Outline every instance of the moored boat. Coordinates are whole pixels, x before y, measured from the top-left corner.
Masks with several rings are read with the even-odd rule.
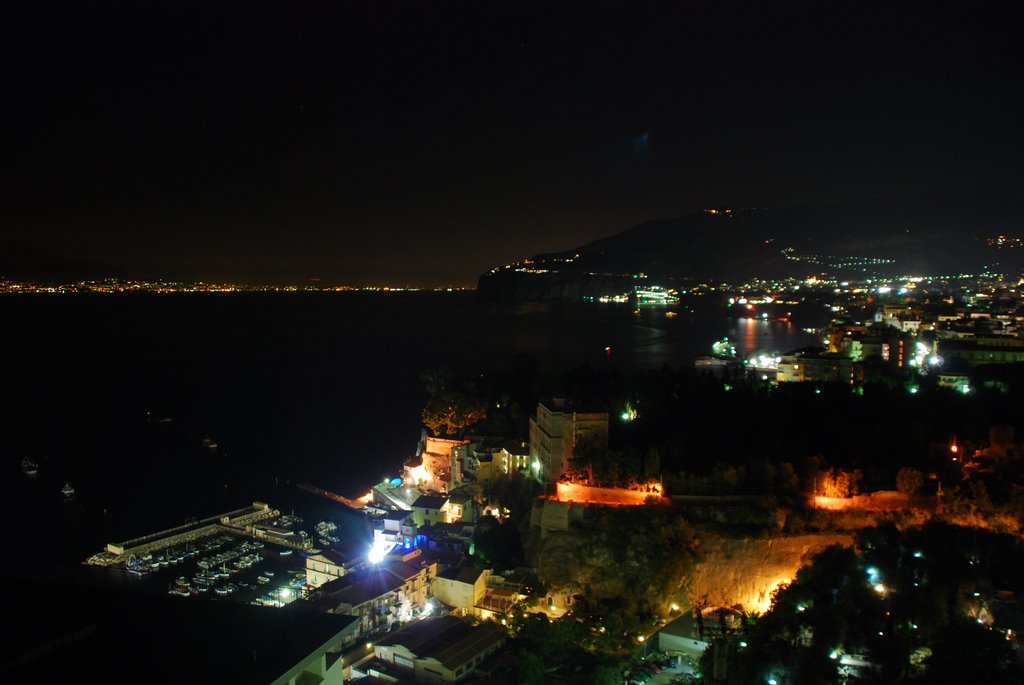
[[[21,469],[26,475],[33,476],[38,473],[38,464],[31,459],[27,456],[22,459],[21,464]]]

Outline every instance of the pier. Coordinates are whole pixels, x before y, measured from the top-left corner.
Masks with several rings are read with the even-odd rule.
[[[268,540],[278,544],[302,549],[299,545],[262,534],[263,528],[257,527],[260,522],[280,517],[280,512],[261,502],[254,502],[252,506],[128,540],[123,542],[107,544],[104,550],[86,560],[85,564],[104,566],[114,566],[121,565],[132,556],[141,557],[152,552],[174,546],[184,544],[213,535],[226,532],[241,536],[245,536]]]
[[[308,492],[315,494],[345,505],[355,510],[360,510],[364,508],[367,500],[366,496],[357,500],[350,499],[335,493],[313,485],[305,483],[300,483],[297,487]]]

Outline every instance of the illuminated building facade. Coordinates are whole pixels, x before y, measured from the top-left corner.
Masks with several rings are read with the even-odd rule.
[[[451,498],[444,496],[422,495],[412,504],[412,519],[416,526],[433,525],[439,523],[452,523],[462,520],[464,509],[467,505],[464,498]],[[470,512],[472,506],[471,501],[468,505]]]
[[[553,484],[565,474],[567,462],[577,448],[593,449],[602,452],[607,450],[609,418],[607,411],[599,411],[595,408],[570,403],[563,399],[542,400],[538,405],[536,416],[530,418],[530,470],[532,475],[542,482]]]
[[[854,379],[853,370],[853,361],[849,358],[841,355],[804,350],[782,356],[777,368],[777,379],[778,383],[789,382],[834,382],[852,384]]]
[[[425,436],[420,454],[409,461],[405,468],[405,483],[411,485],[440,492],[449,492],[462,484],[462,473],[459,455],[459,448],[469,444],[469,440],[454,440]]]
[[[306,557],[306,571],[307,587],[315,588],[344,576],[352,570],[356,564],[354,560],[334,550],[326,550],[318,554]]]
[[[484,598],[487,587],[487,582],[491,574],[490,570],[467,567],[456,569],[450,569],[438,575],[432,583],[431,590],[436,599],[464,615],[476,613],[475,608]]]
[[[389,560],[329,582],[320,587],[317,602],[331,613],[352,615],[359,618],[359,634],[364,635],[390,627],[396,621],[408,621],[427,612],[427,591],[437,572],[437,565],[433,563],[420,564]]]
[[[940,341],[938,345],[938,354],[946,360],[958,359],[964,360],[969,368],[986,364],[1001,364],[1018,363],[1024,361],[1024,339],[1006,337],[1001,339],[989,338],[974,340],[956,340]]]
[[[513,440],[479,457],[476,478],[478,482],[488,482],[503,479],[516,472],[527,472],[530,467],[530,444],[524,441]]]

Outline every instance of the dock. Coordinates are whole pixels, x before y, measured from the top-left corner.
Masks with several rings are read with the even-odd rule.
[[[355,510],[360,510],[364,508],[365,504],[359,501],[350,499],[319,487],[305,483],[301,483],[296,486],[301,489],[345,505]]]
[[[132,557],[141,557],[158,550],[187,543],[216,534],[229,533],[245,537],[268,540],[280,545],[302,550],[306,546],[302,543],[280,540],[275,536],[267,535],[266,527],[258,525],[264,521],[276,519],[281,515],[279,511],[262,502],[254,502],[251,506],[125,541],[107,544],[104,550],[86,560],[85,564],[103,566],[119,566]]]

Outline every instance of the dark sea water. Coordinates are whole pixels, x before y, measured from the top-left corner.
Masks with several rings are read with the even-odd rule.
[[[0,448],[8,568],[31,555],[38,563],[77,562],[112,542],[238,508],[258,499],[286,510],[295,505],[296,482],[308,482],[345,494],[360,492],[397,469],[414,450],[420,432],[419,413],[427,395],[418,378],[420,369],[449,365],[473,372],[508,369],[517,355],[530,355],[551,376],[579,364],[614,365],[623,372],[663,366],[687,367],[723,334],[734,338],[741,353],[758,349],[785,351],[816,342],[800,328],[824,323],[824,311],[796,312],[793,324],[731,320],[723,306],[710,302],[667,318],[665,308],[644,309],[636,315],[629,305],[568,304],[505,306],[485,304],[464,293],[351,294],[309,294],[0,296],[3,414]],[[19,469],[25,454],[40,462],[40,474],[29,479]],[[74,500],[64,501],[59,488],[69,480],[77,490]]]

